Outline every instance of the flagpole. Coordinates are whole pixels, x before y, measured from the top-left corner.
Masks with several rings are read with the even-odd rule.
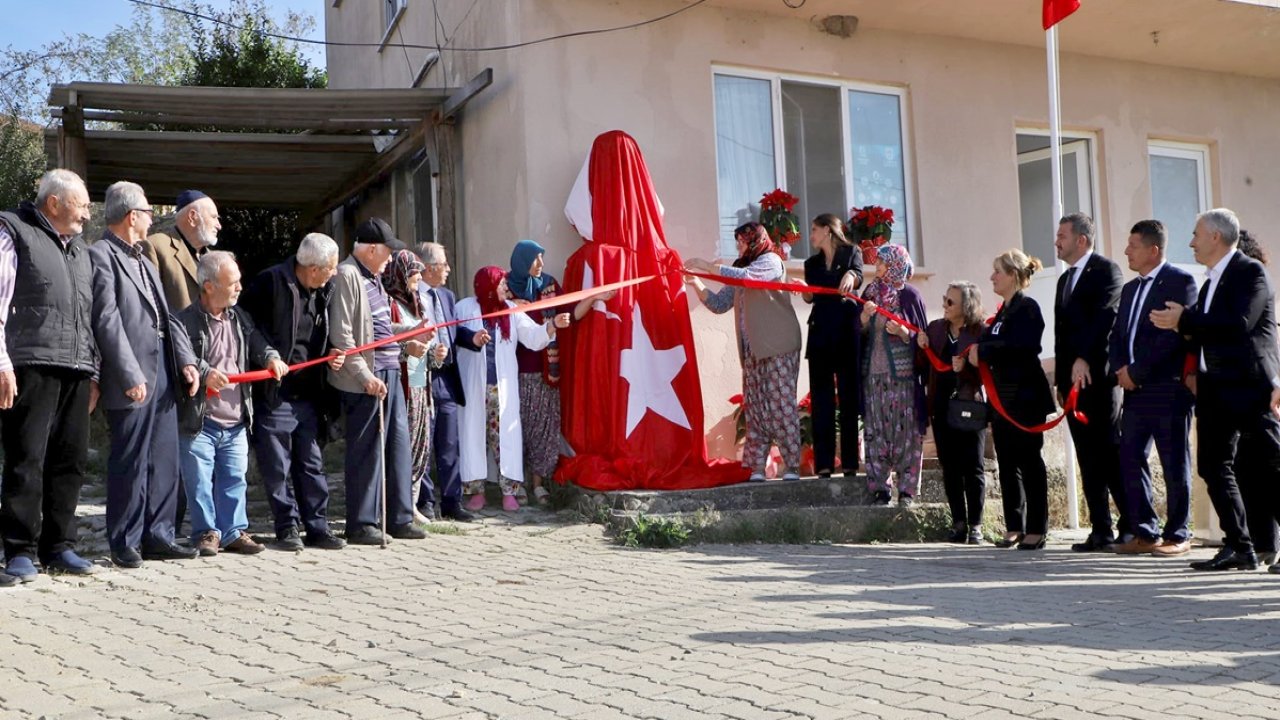
[[[1046,30],[1046,45],[1049,97],[1051,181],[1053,212],[1053,226],[1050,231],[1056,233],[1058,220],[1065,215],[1062,190],[1060,98],[1059,89],[1058,49],[1057,23]],[[1064,424],[1064,456],[1066,483],[1066,493],[1069,528],[1079,529],[1079,507],[1077,493],[1076,458],[1068,424]],[[1067,270],[1066,264],[1060,260],[1055,265],[1060,276]],[[1058,367],[1054,372],[1063,372],[1065,368]]]

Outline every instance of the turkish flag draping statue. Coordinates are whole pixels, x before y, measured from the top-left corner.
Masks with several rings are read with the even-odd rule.
[[[663,211],[637,143],[623,131],[611,131],[598,136],[566,207],[566,214],[585,242],[569,259],[563,279],[568,292],[649,275],[658,276],[655,280],[621,290],[611,300],[595,302],[585,317],[560,333],[562,375],[561,384],[563,433],[575,455],[562,459],[554,479],[595,490],[700,488],[745,481],[748,471],[736,462],[707,459],[702,398],[687,296],[681,273],[682,259],[666,244],[662,221]]]

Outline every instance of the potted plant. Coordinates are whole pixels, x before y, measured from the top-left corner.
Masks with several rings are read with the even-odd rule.
[[[815,474],[814,464],[812,403],[811,394],[806,394],[798,403],[801,437],[800,472],[802,476]],[[736,438],[739,445],[739,457],[741,457],[741,447],[746,435],[746,422],[744,408],[744,400],[741,394],[730,397],[730,402],[737,406],[733,412],[736,429]],[[781,456],[776,447],[771,449],[766,468],[766,477],[776,477],[781,473],[778,468],[782,460]],[[840,459],[835,458],[835,469],[840,470]],[[840,427],[837,420],[836,433],[839,438]]]
[[[874,263],[880,246],[888,243],[891,238],[894,221],[894,210],[879,206],[871,205],[860,208],[855,207],[850,210],[850,218],[847,224],[852,238],[862,250],[864,263]]]
[[[781,189],[777,189],[762,196],[760,204],[759,222],[765,229],[771,239],[783,254],[784,258],[790,258],[791,247],[800,237],[798,216],[792,211],[800,199]]]

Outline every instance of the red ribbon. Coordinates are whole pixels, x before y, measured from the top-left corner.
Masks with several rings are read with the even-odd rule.
[[[1046,422],[1029,427],[1020,424],[1010,416],[999,397],[988,365],[981,361],[977,367],[992,408],[1004,419],[1022,431],[1030,433],[1044,433],[1060,424],[1070,412],[1081,424],[1087,424],[1087,417],[1077,409],[1078,399],[1078,387],[1073,386],[1064,403],[1062,412]],[[723,284],[753,289],[828,295],[837,295],[864,305],[867,300],[851,293],[845,293],[836,288],[813,286],[801,283],[766,281],[743,278],[737,278],[685,271],[687,275],[719,282]],[[905,319],[877,305],[876,312],[912,332],[918,333],[923,331]],[[937,372],[953,372],[953,367],[941,359],[930,346],[923,351],[931,364]]]
[[[576,303],[598,295],[648,282],[657,276],[645,276],[561,295],[484,314],[475,318],[456,319],[437,325],[426,325],[359,346],[346,351],[347,355],[362,353],[387,345],[405,341],[439,328],[445,328],[478,319],[490,319],[514,314],[554,308]],[[228,375],[228,386],[274,379],[274,375],[268,370],[263,369]],[[290,373],[325,363],[337,356],[337,351],[325,356],[289,366]],[[209,391],[209,395],[215,395],[215,391]]]

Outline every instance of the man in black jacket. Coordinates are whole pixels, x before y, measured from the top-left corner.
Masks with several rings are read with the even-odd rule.
[[[81,574],[92,573],[93,565],[73,552],[76,536],[75,511],[84,477],[88,443],[91,381],[96,351],[91,328],[91,270],[87,248],[79,236],[89,218],[89,199],[82,179],[70,171],[59,169],[46,173],[39,184],[35,203],[25,202],[13,212],[0,213],[0,429],[3,439],[4,468],[0,502],[0,527],[7,559],[6,572],[0,575],[0,587],[35,580],[37,573],[33,560],[38,557],[46,569]]]
[[[1117,264],[1094,251],[1095,228],[1092,219],[1081,213],[1074,213],[1061,218],[1055,241],[1057,257],[1070,266],[1058,281],[1055,303],[1055,380],[1061,403],[1073,387],[1079,388],[1078,408],[1087,418],[1087,425],[1068,416],[1073,443],[1081,466],[1082,482],[1092,527],[1091,533],[1084,543],[1073,544],[1072,549],[1080,552],[1107,551],[1114,541],[1108,495],[1114,500],[1120,516],[1117,524],[1122,534],[1129,531],[1118,451],[1119,398],[1115,379],[1107,373],[1110,333],[1116,317],[1123,278]]]
[[[1276,477],[1280,476],[1280,422],[1276,414],[1280,404],[1280,354],[1277,345],[1274,290],[1262,264],[1238,252],[1239,222],[1233,211],[1215,208],[1199,216],[1191,244],[1197,262],[1209,268],[1208,279],[1192,307],[1168,301],[1165,309],[1150,313],[1157,327],[1178,330],[1199,347],[1199,373],[1197,379],[1197,468],[1205,481],[1224,534],[1224,547],[1212,560],[1191,563],[1194,570],[1253,570],[1260,564],[1250,530],[1275,517],[1277,505]],[[1268,547],[1263,549],[1275,553],[1273,525]]]
[[[332,533],[326,520],[330,489],[323,469],[322,448],[328,437],[328,421],[337,413],[325,399],[337,401],[321,367],[312,367],[287,376],[280,383],[269,381],[254,384],[255,417],[251,438],[274,520],[277,550],[297,551],[307,547],[336,550],[344,547],[346,542]],[[340,250],[333,239],[317,232],[305,235],[294,257],[265,270],[252,281],[241,300],[241,306],[251,314],[259,330],[290,366],[329,355],[327,311]],[[326,364],[336,371],[342,367],[345,357],[341,351]]]

